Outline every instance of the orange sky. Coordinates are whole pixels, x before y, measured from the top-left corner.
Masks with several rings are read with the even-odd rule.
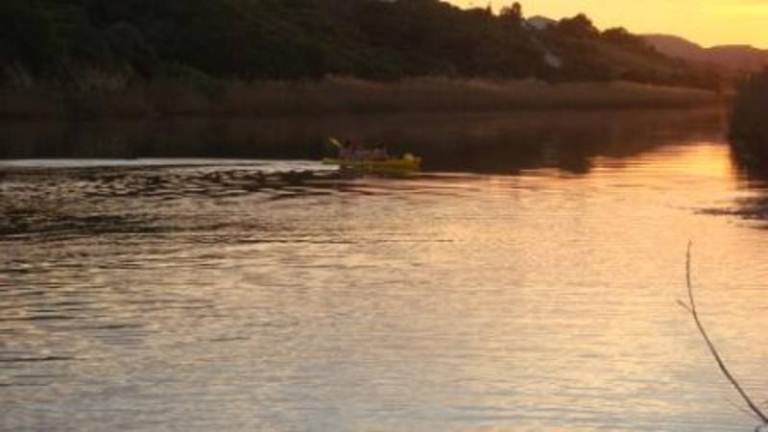
[[[768,0],[569,0],[521,0],[525,16],[542,15],[558,18],[584,12],[601,28],[623,26],[636,33],[663,33],[679,35],[706,46],[721,44],[749,44],[768,49]],[[511,4],[514,0],[448,0],[452,3],[462,6],[486,6],[489,2],[497,9],[505,5]]]

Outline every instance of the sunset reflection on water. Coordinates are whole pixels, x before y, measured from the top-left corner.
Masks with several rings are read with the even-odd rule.
[[[57,430],[152,429],[160,423],[188,430],[512,430],[750,431],[755,423],[731,404],[736,398],[717,370],[677,300],[684,296],[684,246],[693,239],[695,275],[703,317],[735,372],[758,396],[768,383],[764,368],[768,300],[763,283],[768,275],[768,235],[760,223],[726,212],[760,189],[746,189],[724,143],[697,139],[651,148],[628,157],[593,155],[588,173],[576,173],[551,167],[524,168],[515,174],[431,172],[411,178],[319,178],[301,185],[245,190],[241,179],[270,162],[96,171],[54,170],[41,174],[14,168],[1,185],[0,376],[3,430]],[[159,173],[174,186],[146,180]]]

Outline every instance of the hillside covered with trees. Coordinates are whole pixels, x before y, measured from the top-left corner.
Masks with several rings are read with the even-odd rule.
[[[535,77],[550,81],[626,79],[632,81],[709,88],[717,87],[717,77],[710,72],[660,54],[641,39],[621,29],[597,30],[584,14],[541,30],[525,24],[519,3],[496,14],[487,9],[463,10],[438,0],[161,0],[3,0],[0,4],[0,62],[3,82],[24,81],[25,77],[51,79],[65,83],[86,68],[123,74],[148,81],[164,74],[203,74],[217,78],[289,80],[339,75],[378,80],[418,76],[506,78],[510,79]]]

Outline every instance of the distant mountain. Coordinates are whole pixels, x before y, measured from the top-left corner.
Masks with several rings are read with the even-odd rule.
[[[716,62],[725,65],[730,65],[738,69],[754,71],[759,70],[768,65],[768,50],[763,50],[747,45],[727,45],[723,46],[718,46],[707,49],[709,61]]]
[[[654,34],[652,35],[643,35],[644,39],[661,52],[669,56],[682,58],[695,61],[705,61],[707,56],[705,48],[695,43],[681,37],[669,35]]]
[[[726,45],[707,48],[677,36],[655,34],[642,36],[659,51],[670,56],[682,58],[689,61],[709,63],[727,69],[735,71],[756,71],[768,65],[768,50],[763,50],[747,45]]]

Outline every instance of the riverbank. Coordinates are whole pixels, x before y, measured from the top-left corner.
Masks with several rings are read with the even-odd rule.
[[[126,119],[205,116],[234,117],[360,113],[421,112],[479,112],[529,110],[576,109],[688,108],[722,103],[723,97],[713,92],[687,88],[655,86],[627,82],[550,84],[534,80],[512,81],[478,80],[458,80],[442,78],[422,78],[388,82],[377,82],[338,77],[315,81],[286,82],[268,81],[251,82],[210,80],[160,81],[138,84],[108,77],[91,77],[78,87],[63,89],[53,85],[33,84],[0,90],[0,118],[77,120],[100,119]]]

